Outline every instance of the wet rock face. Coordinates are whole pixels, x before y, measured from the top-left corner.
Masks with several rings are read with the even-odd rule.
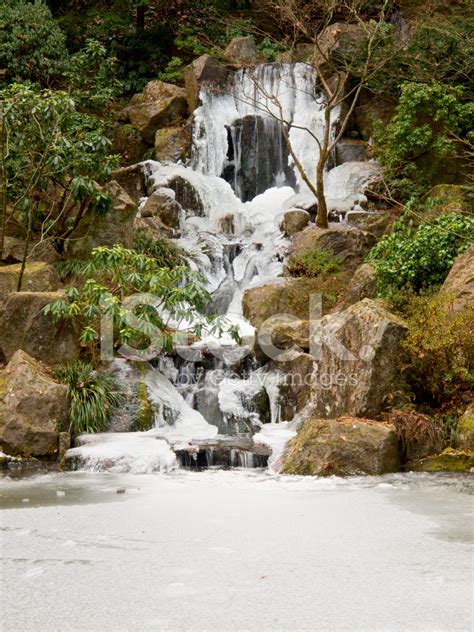
[[[180,204],[174,199],[165,193],[163,193],[158,190],[148,198],[140,213],[142,218],[157,217],[165,224],[171,228],[178,229],[180,224],[180,218],[183,210]]]
[[[454,299],[453,307],[454,311],[460,312],[474,305],[474,244],[463,254],[457,258],[441,288],[440,292],[446,296]]]
[[[186,211],[187,216],[203,216],[204,212],[204,205],[199,194],[189,181],[177,175],[170,178],[166,183],[166,187],[173,190],[175,193],[175,201]]]
[[[403,382],[401,372],[405,359],[402,343],[406,330],[405,323],[401,319],[387,311],[378,302],[365,298],[341,313],[324,316],[316,325],[316,344],[312,350],[318,363],[319,370],[311,390],[312,403],[316,416],[332,418],[342,415],[376,418],[382,411],[390,394],[403,390]]]
[[[69,414],[69,400],[67,387],[54,381],[39,363],[19,349],[14,355],[4,371],[0,372],[0,447],[11,455],[40,457],[55,456],[58,449],[58,428],[67,421]]]
[[[365,474],[376,475],[399,471],[400,465],[398,439],[394,429],[391,425],[366,419],[358,419],[350,417],[343,417],[335,419],[310,419],[304,423],[294,438],[290,440],[283,458],[282,473],[287,474],[329,476],[345,476]]]
[[[154,148],[156,161],[166,161],[175,162],[184,161],[190,154],[191,136],[189,128],[181,127],[169,127],[157,130],[155,136]]]
[[[112,247],[116,244],[121,244],[130,248],[133,244],[133,223],[138,210],[137,205],[124,189],[115,181],[111,181],[103,189],[112,196],[112,206],[105,215],[99,215],[92,210],[87,211],[72,234],[66,245],[66,252],[69,257],[81,259],[87,259],[93,249],[98,246]]]
[[[62,363],[79,357],[79,333],[69,321],[54,322],[50,314],[44,316],[43,308],[48,304],[65,299],[62,292],[16,292],[8,295],[0,309],[0,350],[8,362],[19,348],[37,359],[51,365]]]
[[[259,116],[248,115],[235,121],[228,130],[228,147],[227,164],[222,175],[233,187],[236,194],[242,201],[248,201],[275,185],[284,183],[294,187],[297,182],[293,171],[288,164],[288,149],[278,122],[270,118],[263,118]]]
[[[199,105],[199,93],[203,85],[214,86],[219,86],[223,88],[228,80],[230,73],[229,69],[222,65],[209,55],[205,54],[195,60],[185,68],[184,75],[185,85],[185,89],[189,112],[193,112]]]

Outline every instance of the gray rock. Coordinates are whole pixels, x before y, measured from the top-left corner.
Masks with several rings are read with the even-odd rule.
[[[239,65],[254,65],[257,63],[258,53],[254,38],[251,36],[242,36],[233,38],[226,48],[224,55],[230,61]]]

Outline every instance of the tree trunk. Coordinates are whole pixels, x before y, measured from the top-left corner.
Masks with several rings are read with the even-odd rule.
[[[316,184],[318,205],[318,209],[316,221],[317,226],[321,228],[328,228],[328,212],[324,189],[324,169],[327,157],[321,153],[317,165],[316,180]]]
[[[142,3],[137,7],[136,18],[136,29],[137,33],[141,33],[144,29],[145,25],[145,7]]]
[[[323,137],[320,148],[320,152],[317,164],[316,175],[316,183],[318,206],[318,211],[316,221],[317,226],[321,228],[328,228],[328,212],[324,189],[324,171],[329,152],[330,129],[331,121],[331,108],[326,105],[325,114],[325,122],[323,134]]]
[[[30,206],[28,213],[28,226],[23,257],[22,262],[20,273],[18,281],[17,290],[19,293],[21,290],[22,282],[26,265],[26,261],[27,259],[29,246],[31,238],[32,230],[32,216],[33,212]]]

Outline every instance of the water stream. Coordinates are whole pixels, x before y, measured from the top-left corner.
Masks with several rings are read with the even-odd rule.
[[[280,426],[278,375],[259,365],[249,350],[255,330],[242,316],[242,297],[245,290],[277,279],[283,272],[283,262],[289,242],[279,230],[284,211],[296,207],[306,208],[315,202],[306,188],[282,138],[281,128],[275,116],[281,116],[296,126],[291,129],[290,138],[295,152],[310,178],[314,179],[318,148],[315,138],[323,137],[324,96],[318,89],[314,69],[304,63],[290,64],[266,64],[236,72],[232,82],[223,91],[202,87],[201,104],[194,114],[192,155],[189,166],[148,161],[146,165],[148,195],[168,195],[180,204],[180,229],[176,242],[189,253],[190,265],[204,273],[212,300],[208,310],[226,316],[228,323],[238,325],[244,342],[239,350],[228,336],[218,341],[207,336],[191,350],[162,357],[148,366],[145,382],[155,411],[156,427],[147,433],[128,433],[80,438],[80,445],[69,453],[76,467],[88,469],[110,469],[122,471],[167,471],[185,461],[173,453],[187,445],[192,462],[202,462],[203,456],[195,444],[211,438],[228,447],[228,465],[266,465],[268,457],[251,458],[238,442],[253,435],[255,443],[266,445],[271,454],[270,463],[274,463],[291,432],[289,425]],[[357,205],[364,199],[363,188],[378,166],[373,162],[349,162],[327,170],[326,185],[329,208],[344,212]],[[206,446],[206,465],[212,465],[216,459]],[[233,444],[225,443],[228,436],[236,437]],[[335,111],[333,124],[338,124]]]

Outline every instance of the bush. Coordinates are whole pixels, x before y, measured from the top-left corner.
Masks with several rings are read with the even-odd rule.
[[[392,194],[406,200],[414,194],[422,194],[430,187],[433,176],[438,175],[441,161],[463,155],[468,160],[470,153],[470,145],[474,140],[472,125],[474,106],[463,87],[444,85],[439,83],[427,84],[406,82],[402,85],[400,98],[395,115],[388,125],[377,124],[375,132],[376,155],[385,168],[386,179],[392,183]],[[424,156],[428,157],[423,164],[419,160]]]
[[[114,377],[105,373],[98,373],[91,364],[80,361],[72,361],[56,369],[55,376],[61,382],[67,385],[71,400],[70,419],[70,430],[76,435],[85,432],[91,433],[107,431],[113,410],[120,404],[121,396],[118,385]]]
[[[460,390],[472,387],[474,380],[472,369],[474,357],[474,306],[458,313],[452,310],[453,299],[442,295],[413,297],[407,307],[407,318],[408,330],[404,345],[410,357],[410,364],[407,369],[407,377],[419,399],[436,405]]]
[[[81,107],[93,109],[103,109],[113,97],[120,93],[122,85],[116,77],[117,69],[117,60],[107,54],[106,48],[97,40],[89,39],[81,50],[71,56],[65,76],[68,82],[68,86],[76,101]]]
[[[219,335],[225,330],[225,320],[202,315],[210,297],[204,286],[205,280],[201,274],[190,270],[183,265],[170,268],[160,267],[156,259],[116,245],[112,248],[98,247],[93,250],[89,261],[82,274],[85,281],[81,288],[71,287],[66,291],[65,299],[46,305],[43,312],[51,315],[56,322],[62,319],[77,319],[82,326],[81,342],[90,349],[94,359],[101,332],[101,320],[105,315],[113,325],[113,341],[116,346],[131,345],[139,357],[140,351],[150,347],[155,357],[163,349],[170,352],[173,347],[173,333],[175,329],[199,337],[204,327],[211,333]],[[238,333],[234,326],[228,330],[238,340]]]
[[[6,70],[6,81],[11,82],[18,82],[31,81],[45,86],[49,85],[62,76],[67,63],[68,53],[65,43],[65,36],[55,22],[47,5],[41,1],[32,3],[25,0],[3,0],[0,4],[0,30],[2,34],[0,40],[0,68]]]
[[[409,410],[394,410],[384,416],[384,420],[393,425],[401,444],[404,461],[412,451],[416,451],[417,447],[424,444],[434,446],[446,439],[446,431],[441,421],[430,417],[417,411],[408,409]]]
[[[407,219],[407,215],[403,216],[395,223],[392,233],[383,237],[369,253],[368,258],[377,269],[379,294],[383,297],[390,298],[400,290],[406,288],[419,292],[420,290],[441,284],[445,279],[457,256],[463,253],[474,241],[474,219],[453,213],[448,213],[429,222],[425,221],[416,226],[412,219]]]
[[[301,276],[312,277],[325,276],[339,273],[341,270],[342,263],[340,258],[334,256],[333,252],[326,250],[314,250],[309,253],[298,257],[290,257],[287,266],[290,273],[295,276]]]

